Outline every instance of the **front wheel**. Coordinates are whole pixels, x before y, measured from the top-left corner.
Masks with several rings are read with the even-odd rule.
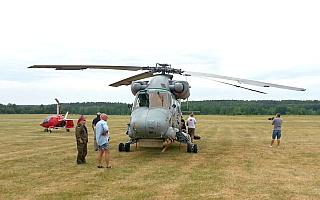
[[[130,151],[130,144],[128,143],[126,143],[124,149],[127,153],[128,152]]]
[[[123,143],[120,143],[119,146],[119,150],[120,152],[125,150],[125,147]]]

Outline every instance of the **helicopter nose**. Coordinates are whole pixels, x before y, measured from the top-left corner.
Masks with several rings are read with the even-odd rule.
[[[142,110],[141,108],[141,110],[132,114],[131,123],[131,131],[129,132],[129,136],[133,138],[148,138],[152,137],[157,138],[162,138],[165,134],[167,131],[168,123],[169,120],[165,112],[155,109],[146,109]]]

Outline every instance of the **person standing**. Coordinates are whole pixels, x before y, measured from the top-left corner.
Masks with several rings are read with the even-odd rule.
[[[104,113],[103,112],[100,116],[101,120],[97,123],[95,127],[96,137],[97,142],[99,151],[98,152],[98,168],[103,168],[102,163],[101,165],[103,153],[104,155],[105,153],[105,159],[107,168],[112,168],[110,164],[110,158],[109,143],[109,139],[110,135],[109,128],[107,124],[107,120],[108,118],[106,114]]]
[[[95,151],[98,151],[98,147],[96,139],[95,127],[98,122],[100,121],[100,117],[101,113],[99,111],[97,114],[97,117],[93,119],[92,123],[92,127],[94,134],[94,139],[93,144]]]
[[[191,139],[192,144],[194,140],[195,130],[196,119],[194,117],[193,111],[188,118],[187,121],[188,130],[188,134],[189,134],[191,138]]]
[[[186,127],[185,120],[184,121],[182,114],[181,116],[181,129],[185,131],[186,131]]]
[[[271,144],[268,146],[271,148],[275,140],[276,137],[277,139],[278,148],[280,148],[280,144],[281,132],[281,128],[283,121],[282,117],[281,119],[280,117],[280,113],[277,113],[275,118],[272,120],[272,124],[274,127],[272,137]]]
[[[77,159],[77,164],[86,164],[86,160],[85,158],[87,154],[88,133],[86,126],[85,127],[86,121],[86,119],[83,115],[78,119],[77,126],[75,129],[75,131],[77,146],[77,152],[78,150]]]

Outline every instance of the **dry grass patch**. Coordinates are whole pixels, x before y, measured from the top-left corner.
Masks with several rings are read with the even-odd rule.
[[[201,140],[196,141],[199,147],[199,154],[192,154],[186,153],[186,146],[175,143],[162,154],[160,149],[148,149],[131,147],[131,152],[118,152],[118,144],[129,140],[125,133],[129,116],[109,116],[109,126],[111,130],[111,162],[113,169],[96,169],[97,156],[92,145],[92,139],[91,120],[96,116],[88,116],[87,126],[90,132],[89,152],[87,158],[88,165],[76,165],[76,147],[74,135],[74,131],[68,133],[64,130],[55,130],[50,134],[44,132],[38,124],[46,115],[0,115],[0,136],[1,140],[0,159],[0,199],[179,199],[286,199],[320,199],[320,177],[319,172],[320,134],[319,116],[284,116],[282,149],[268,148],[271,135],[272,127],[267,119],[270,116],[197,116],[197,135],[202,136]],[[69,116],[74,119],[79,116]]]

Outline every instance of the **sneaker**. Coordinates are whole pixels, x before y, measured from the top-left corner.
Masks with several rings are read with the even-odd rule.
[[[110,168],[111,170],[112,166],[108,166],[105,168]]]
[[[272,148],[271,144],[270,146],[269,144],[269,148]]]
[[[102,166],[97,166],[97,168],[105,168]]]

